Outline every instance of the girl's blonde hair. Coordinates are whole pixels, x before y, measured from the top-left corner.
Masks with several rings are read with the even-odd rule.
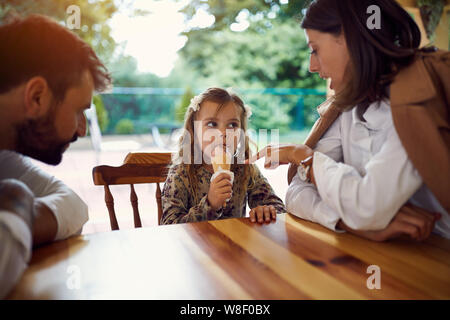
[[[184,133],[180,138],[178,151],[175,155],[173,163],[185,166],[187,173],[192,194],[196,204],[199,200],[196,195],[196,187],[198,183],[195,172],[202,164],[196,164],[194,160],[194,154],[201,154],[203,159],[202,150],[198,149],[196,153],[194,148],[201,148],[196,142],[196,137],[194,133],[194,121],[203,103],[207,101],[217,103],[218,107],[216,112],[219,112],[227,103],[233,102],[241,111],[240,120],[242,132],[247,133],[248,123],[249,109],[245,107],[244,103],[238,95],[228,90],[216,87],[210,87],[202,93],[191,100],[191,104],[186,111],[184,118]],[[245,165],[244,170],[244,177],[245,187],[252,183],[251,178],[253,171],[253,165]],[[245,133],[243,142],[245,160],[251,156],[249,145],[249,138]],[[190,139],[189,143],[190,147],[190,159],[186,159],[186,155],[182,154],[187,141],[184,139]],[[235,156],[230,171],[234,171],[237,161]]]

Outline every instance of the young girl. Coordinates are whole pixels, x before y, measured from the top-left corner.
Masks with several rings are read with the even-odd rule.
[[[285,212],[285,208],[281,199],[276,196],[268,182],[262,175],[256,166],[239,164],[239,159],[249,158],[249,143],[245,133],[250,112],[244,105],[243,101],[236,95],[220,88],[210,88],[193,99],[185,115],[185,134],[180,140],[180,149],[168,174],[162,194],[163,213],[161,224],[182,223],[238,217],[244,217],[246,212],[246,201],[251,208],[250,217],[252,222],[259,222],[275,220],[277,213]],[[211,151],[216,147],[223,148],[227,147],[232,155],[231,174],[226,172],[218,173],[211,182],[214,172],[211,164]]]

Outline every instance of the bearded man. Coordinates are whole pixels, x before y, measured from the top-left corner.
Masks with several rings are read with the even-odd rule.
[[[0,234],[0,298],[4,297],[17,282],[25,269],[32,253],[32,248],[55,240],[64,239],[80,232],[88,217],[87,206],[75,193],[60,181],[33,165],[27,156],[55,166],[61,162],[63,153],[70,144],[86,134],[86,119],[83,112],[90,107],[94,90],[102,91],[109,85],[111,80],[107,70],[90,47],[76,35],[51,19],[40,15],[31,15],[25,18],[15,18],[0,26]]]

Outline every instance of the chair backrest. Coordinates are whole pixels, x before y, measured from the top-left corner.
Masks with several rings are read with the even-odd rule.
[[[95,185],[103,185],[105,190],[105,201],[108,211],[112,230],[118,230],[119,228],[114,208],[114,199],[109,187],[111,185],[119,185],[130,184],[130,199],[133,210],[134,224],[136,228],[141,227],[142,225],[139,213],[137,195],[134,188],[134,184],[149,183],[156,183],[156,198],[158,209],[158,225],[160,222],[162,214],[161,191],[159,183],[165,182],[171,161],[172,153],[129,153],[126,157],[123,165],[116,167],[104,165],[98,166],[93,168],[93,180]]]

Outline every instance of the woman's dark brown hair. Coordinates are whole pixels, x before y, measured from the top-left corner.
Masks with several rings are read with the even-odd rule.
[[[386,89],[400,69],[408,65],[412,62],[420,43],[420,30],[407,12],[395,0],[315,0],[309,6],[301,23],[301,27],[305,29],[311,29],[337,36],[344,33],[351,62],[346,71],[346,76],[349,80],[343,90],[336,94],[334,102],[340,109],[344,110],[357,105],[367,105],[375,101],[381,100],[387,96]],[[367,13],[368,6],[376,5],[380,9],[381,27],[377,29],[368,27],[367,22],[373,13]]]

